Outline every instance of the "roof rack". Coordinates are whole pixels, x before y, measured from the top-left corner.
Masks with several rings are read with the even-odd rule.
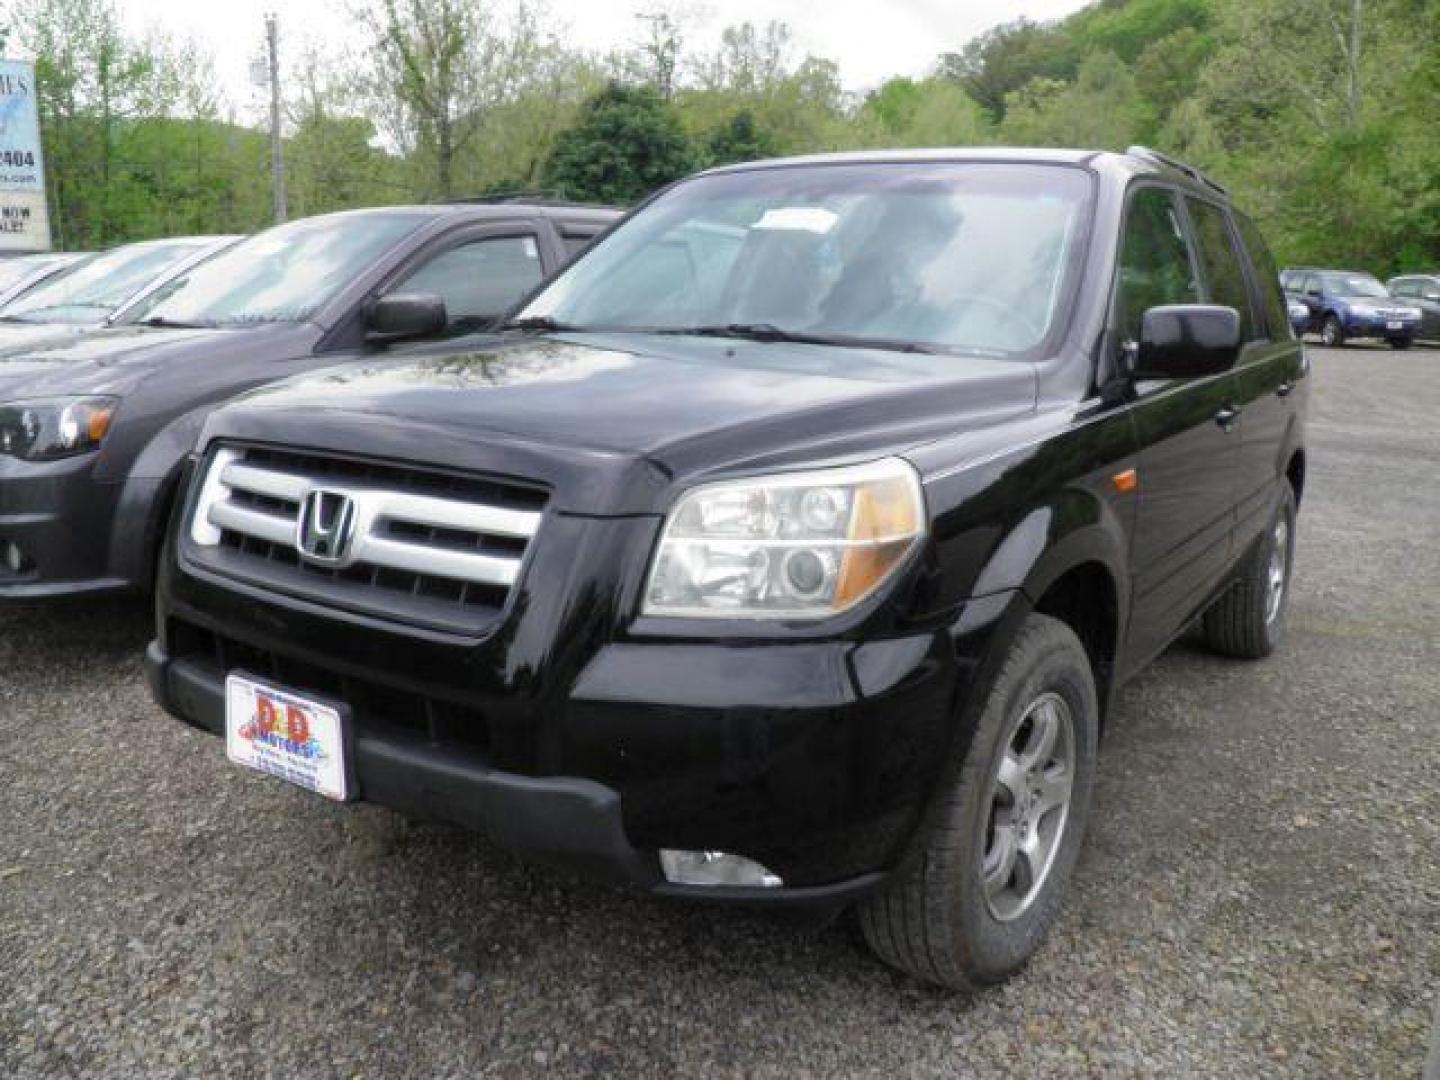
[[[1158,163],[1180,172],[1196,182],[1209,187],[1222,195],[1229,195],[1228,190],[1195,167],[1142,145],[1132,145],[1125,151],[1128,155]]]
[[[511,190],[472,196],[453,196],[436,200],[442,204],[466,204],[499,205],[522,203],[552,207],[566,207],[586,209],[606,209],[598,204],[566,199],[557,196],[554,192],[518,190]]]

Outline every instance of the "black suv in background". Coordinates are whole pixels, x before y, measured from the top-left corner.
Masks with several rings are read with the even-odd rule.
[[[164,565],[147,668],[156,699],[185,722],[223,737],[230,758],[340,800],[359,798],[464,824],[530,856],[661,895],[858,909],[868,941],[889,963],[952,987],[997,982],[1025,963],[1055,918],[1091,809],[1100,729],[1114,691],[1197,619],[1222,654],[1263,658],[1282,640],[1305,452],[1307,372],[1264,241],[1220,189],[1190,169],[1138,148],[1127,154],[1006,150],[851,154],[732,166],[663,191],[535,295],[499,339],[421,347],[256,392],[206,421]]]
[[[126,314],[125,324],[71,338],[0,351],[0,599],[29,599],[148,586],[182,461],[210,410],[236,393],[402,339],[459,334],[489,325],[619,215],[618,211],[572,206],[498,204],[392,207],[305,218],[262,232],[173,277]]]

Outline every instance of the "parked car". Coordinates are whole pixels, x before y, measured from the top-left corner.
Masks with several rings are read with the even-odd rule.
[[[13,297],[89,255],[84,252],[53,252],[11,256],[0,261],[0,310]]]
[[[149,587],[158,543],[184,457],[209,410],[245,389],[330,363],[345,350],[383,348],[386,342],[480,327],[516,302],[566,259],[568,250],[605,226],[618,212],[576,207],[446,205],[355,211],[300,220],[260,233],[170,279],[126,314],[125,323],[69,340],[26,349],[0,350],[0,600]]]
[[[163,568],[147,670],[156,699],[183,721],[224,738],[231,758],[340,800],[358,798],[475,827],[525,855],[665,896],[833,908],[856,903],[870,945],[896,967],[952,987],[997,982],[1025,963],[1054,919],[1091,810],[1099,731],[1116,689],[1197,619],[1222,654],[1262,658],[1281,643],[1305,464],[1306,362],[1290,331],[1275,268],[1254,226],[1196,171],[1138,149],[1128,154],[1009,150],[850,153],[720,168],[669,188],[597,243],[518,311],[505,336],[419,347],[270,387],[213,412],[204,425]]]
[[[1420,312],[1421,320],[1416,337],[1430,341],[1440,340],[1440,273],[1430,274],[1413,274],[1392,278],[1386,285],[1392,296],[1408,305],[1412,305]]]
[[[48,341],[68,341],[79,334],[124,321],[137,304],[171,277],[237,242],[238,236],[192,236],[126,244],[73,263],[12,297],[0,309],[0,351],[29,348]]]
[[[1350,338],[1377,338],[1387,341],[1395,349],[1409,349],[1419,329],[1420,311],[1417,307],[1397,301],[1373,275],[1362,271],[1309,271],[1300,278],[1299,287],[1287,295],[1306,305],[1308,314],[1307,329],[1319,333],[1325,346],[1342,348]]]

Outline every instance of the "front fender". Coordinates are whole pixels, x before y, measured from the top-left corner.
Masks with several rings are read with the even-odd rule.
[[[1084,562],[1099,562],[1116,582],[1122,614],[1128,610],[1128,555],[1138,492],[1117,487],[1115,480],[1137,465],[1136,438],[1130,411],[1120,408],[1079,416],[1054,413],[1040,419],[1008,448],[996,455],[950,465],[919,459],[933,528],[934,571],[923,598],[929,613],[957,612],[964,603],[999,592],[1021,590],[1035,602],[1062,573]],[[1042,422],[1050,432],[1036,431]]]
[[[126,474],[116,506],[108,562],[111,573],[143,591],[151,586],[155,560],[175,498],[185,463],[195,444],[204,422],[215,406],[208,405],[176,418],[165,426],[147,443]]]

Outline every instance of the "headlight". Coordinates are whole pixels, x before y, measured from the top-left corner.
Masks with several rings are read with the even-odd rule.
[[[847,610],[873,593],[889,578],[925,533],[925,513],[918,475],[908,463],[892,458],[861,466],[781,475],[701,486],[685,494],[670,513],[650,571],[643,608],[646,615],[693,617],[816,619]]]
[[[82,453],[98,448],[108,431],[118,405],[117,399],[105,397],[57,398],[0,403],[0,454],[31,461],[49,461]]]
[[[1399,317],[1405,319],[1419,319],[1423,317],[1422,311],[1419,308],[1409,307],[1401,309]]]

